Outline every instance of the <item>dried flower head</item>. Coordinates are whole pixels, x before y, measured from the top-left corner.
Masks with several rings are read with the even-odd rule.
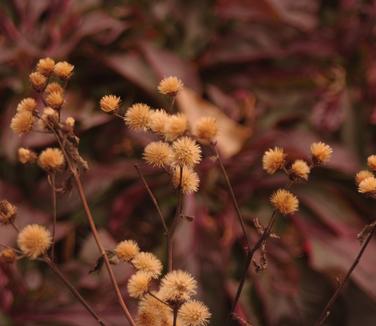
[[[145,104],[141,103],[136,103],[131,106],[127,111],[124,118],[126,124],[132,129],[142,129],[146,130],[149,124],[151,115],[151,111],[149,106]]]
[[[75,124],[75,119],[72,117],[67,117],[65,121],[65,125],[69,127],[69,128],[73,128]]]
[[[147,145],[144,150],[143,157],[146,162],[151,165],[155,167],[165,167],[170,165],[172,161],[173,157],[173,152],[170,145],[167,143],[160,141],[156,142],[152,142]]]
[[[294,195],[290,192],[284,189],[280,189],[273,193],[271,197],[271,202],[275,209],[279,211],[280,213],[284,215],[291,214],[297,211],[298,209],[299,204],[298,200],[295,195]]]
[[[10,126],[13,131],[18,134],[21,134],[30,132],[33,127],[34,121],[35,121],[35,117],[33,116],[32,112],[28,111],[21,111],[16,113],[14,117],[12,118]]]
[[[47,94],[54,92],[58,92],[62,94],[64,94],[64,90],[62,86],[58,83],[56,82],[52,82],[47,85],[44,92]]]
[[[6,225],[7,224],[11,223],[15,220],[17,211],[16,207],[6,200],[1,200],[0,203],[0,224]]]
[[[355,181],[358,186],[364,179],[365,179],[369,177],[373,177],[374,176],[373,173],[367,170],[362,170],[358,172],[355,177]]]
[[[150,273],[143,271],[138,271],[129,279],[127,289],[130,296],[131,297],[136,298],[140,298],[142,297],[148,292],[150,283],[151,281],[151,277]]]
[[[215,138],[217,136],[218,130],[216,119],[212,117],[202,117],[197,123],[195,127],[195,135],[200,139],[205,141],[212,142]]]
[[[183,167],[182,176],[180,171],[180,167],[175,167],[172,172],[172,182],[174,187],[178,189],[181,179],[181,184],[182,192],[185,194],[189,194],[195,192],[197,192],[199,187],[199,177],[197,173],[191,169],[186,167]]]
[[[54,67],[54,74],[58,77],[64,80],[67,79],[68,79],[72,76],[74,68],[74,66],[65,61],[61,62],[57,62]]]
[[[161,94],[170,95],[176,95],[183,87],[184,86],[182,81],[176,77],[175,76],[171,76],[161,80],[158,86],[158,90]]]
[[[180,136],[184,135],[188,128],[188,121],[185,115],[180,113],[179,114],[171,115],[167,118],[167,123],[164,130],[164,135],[166,139],[171,141],[175,139]]]
[[[122,261],[131,261],[140,251],[138,244],[135,241],[131,240],[124,240],[119,243],[114,250],[117,257]]]
[[[100,107],[102,111],[106,112],[110,112],[114,111],[118,109],[120,104],[120,97],[113,95],[105,95],[107,96],[103,96],[100,101]]]
[[[144,252],[140,252],[133,258],[132,263],[134,265],[136,269],[141,270],[150,274],[152,278],[158,278],[161,273],[162,269],[162,264],[157,257],[155,257],[152,253]]]
[[[8,264],[13,264],[16,260],[17,258],[16,253],[13,249],[9,248],[7,248],[0,251],[0,262],[2,262]]]
[[[36,153],[26,148],[21,147],[21,148],[18,149],[18,158],[19,160],[22,164],[33,163],[36,161],[37,157]]]
[[[56,111],[50,107],[45,107],[41,116],[41,118],[39,121],[41,125],[42,128],[46,128],[50,123],[57,122],[59,118],[57,111]]]
[[[201,149],[199,145],[192,138],[188,137],[181,137],[175,141],[172,145],[173,150],[174,154],[174,163],[180,166],[192,167],[197,164],[201,161]]]
[[[196,294],[197,285],[197,281],[188,273],[184,271],[180,270],[175,270],[170,272],[164,276],[161,282],[160,294],[163,300],[177,302],[181,302],[186,301],[190,299],[192,295]]]
[[[29,98],[31,97],[23,99],[18,105],[17,108],[17,112],[27,111],[34,112],[37,107],[37,103],[34,98]]]
[[[204,326],[208,324],[210,319],[211,315],[208,308],[200,301],[193,300],[187,302],[183,304],[179,310],[179,315],[183,323],[187,326]]]
[[[45,254],[51,245],[51,236],[49,231],[43,226],[35,224],[27,226],[18,233],[17,243],[23,254],[27,256],[31,259],[35,259],[44,254]]]
[[[372,195],[376,193],[376,178],[373,176],[369,177],[368,177],[361,181],[358,186],[358,191],[361,193]]]
[[[48,76],[53,72],[55,64],[55,61],[52,59],[48,57],[47,58],[43,58],[39,60],[36,67],[37,71],[38,72],[46,76]]]
[[[171,309],[167,305],[156,299],[152,295],[147,294],[139,301],[138,312],[136,322],[136,326],[154,326],[171,325]],[[159,297],[158,293],[153,293],[153,295]]]
[[[46,86],[47,82],[47,78],[42,74],[38,72],[33,72],[29,75],[29,79],[33,87],[36,91],[42,91]]]
[[[265,152],[262,159],[263,167],[263,168],[267,173],[272,174],[273,174],[280,169],[284,167],[286,155],[283,149],[278,147],[273,148],[275,149],[270,149]]]
[[[329,160],[331,156],[332,152],[332,148],[328,145],[322,142],[316,142],[318,143],[313,143],[311,146],[311,151],[312,157],[314,164],[318,164],[319,165]]]
[[[291,168],[291,172],[293,176],[304,180],[308,180],[309,172],[310,174],[310,168],[308,164],[303,160],[297,160],[292,164]]]
[[[372,171],[376,171],[376,155],[371,155],[367,158],[367,162],[368,166]]]
[[[52,172],[61,169],[64,165],[65,161],[64,156],[61,150],[57,148],[47,148],[39,155],[38,162],[39,166],[45,170],[49,172]]]
[[[169,116],[166,111],[162,109],[157,109],[159,110],[152,110],[151,113],[150,117],[149,126],[150,130],[156,133],[161,135],[165,133],[166,127],[168,122]]]
[[[64,98],[62,93],[58,91],[53,91],[49,93],[48,94],[45,98],[46,103],[52,108],[55,109],[60,109],[64,102]]]

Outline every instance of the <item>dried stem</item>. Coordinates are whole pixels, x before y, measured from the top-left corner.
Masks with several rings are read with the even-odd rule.
[[[56,190],[55,175],[56,174],[52,173],[48,176],[50,182],[51,190],[52,204],[53,216],[52,235],[52,242],[50,256],[51,254],[51,260],[54,261],[55,253],[56,230],[57,216],[57,205]]]
[[[250,246],[250,242],[246,231],[244,219],[242,216],[235,194],[228,175],[225,168],[216,145],[212,143],[212,148],[214,151],[216,155],[216,157],[219,163],[220,168],[225,179],[228,190],[231,196],[231,199],[237,215],[240,224],[242,229],[243,235],[247,242],[248,248],[249,250]]]
[[[249,267],[252,262],[253,257],[257,250],[261,247],[263,243],[269,236],[271,232],[275,222],[278,214],[276,210],[274,210],[266,228],[264,230],[262,234],[259,238],[258,240],[249,252],[247,256],[247,260],[245,265],[243,271],[239,285],[237,291],[235,298],[233,302],[231,310],[230,315],[232,315],[236,307],[238,302],[247,277]]]
[[[10,223],[13,228],[16,232],[17,233],[21,232],[20,231],[20,230],[17,225],[16,225],[14,221],[10,221]]]
[[[170,305],[159,298],[152,293],[153,292],[148,291],[148,294],[155,299],[160,302],[169,307],[170,307]]]
[[[106,325],[89,304],[81,295],[77,290],[64,275],[53,261],[47,256],[45,256],[42,260],[47,263],[47,264],[50,268],[61,280],[65,285],[72,293],[82,304],[86,309],[100,325],[104,326]]]
[[[176,326],[177,324],[177,320],[178,310],[179,309],[175,308],[173,310],[173,326]]]
[[[165,235],[168,235],[168,228],[167,226],[159,205],[157,200],[151,189],[148,184],[141,170],[138,165],[135,164],[134,166],[148,193],[156,209],[159,216],[165,232]]]
[[[178,199],[177,206],[174,218],[168,232],[168,272],[171,272],[173,269],[173,240],[174,234],[180,218],[182,214],[183,206],[183,197],[182,184],[183,168],[181,165],[180,170],[180,179],[178,189]]]
[[[78,173],[65,149],[62,139],[62,136],[56,130],[52,129],[58,141],[60,147],[63,152],[67,162],[69,169],[73,176],[82,204],[94,238],[100,253],[103,257],[106,268],[119,303],[126,318],[131,326],[136,326],[136,325],[125,303],[118,285],[110,263],[109,259],[105,250],[100,240],[96,226],[88,204],[84,190]]]
[[[332,307],[341,293],[344,287],[348,281],[352,273],[360,261],[361,258],[372,237],[375,232],[376,228],[376,223],[374,223],[367,236],[361,247],[359,252],[345,276],[330,299],[323,310],[318,321],[314,324],[317,326],[323,325],[326,320],[330,314],[330,311]]]

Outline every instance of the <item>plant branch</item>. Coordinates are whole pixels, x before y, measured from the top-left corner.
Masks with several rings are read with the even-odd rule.
[[[225,179],[228,190],[231,196],[231,199],[237,215],[243,234],[243,235],[247,242],[248,248],[249,250],[250,246],[250,243],[246,230],[244,219],[240,211],[240,209],[233,188],[226,170],[223,163],[216,145],[212,143],[212,148],[214,151],[216,155],[216,157],[219,163],[220,168]]]
[[[258,240],[249,252],[247,256],[247,258],[246,263],[244,267],[239,285],[236,294],[235,298],[233,302],[230,314],[231,316],[234,312],[238,302],[247,277],[249,267],[252,262],[253,257],[256,252],[262,245],[264,241],[266,241],[270,234],[275,223],[276,219],[278,215],[276,210],[274,210],[266,228],[264,230],[262,234],[259,238]]]
[[[182,214],[183,206],[183,197],[182,184],[183,168],[181,165],[180,170],[180,179],[178,189],[178,199],[177,206],[174,218],[170,227],[168,231],[168,270],[170,273],[173,269],[173,240],[174,234],[180,218]]]
[[[319,319],[315,324],[317,326],[323,325],[326,320],[330,314],[330,311],[332,307],[341,293],[344,287],[348,281],[352,273],[360,261],[360,260],[372,237],[375,232],[376,228],[376,223],[374,223],[361,247],[359,252],[356,257],[346,274],[328,302],[322,312]]]
[[[52,232],[52,236],[51,255],[51,260],[54,261],[55,251],[56,233],[57,213],[57,204],[56,193],[55,178],[55,174],[53,173],[48,176],[48,178],[50,182],[52,198],[53,221]]]
[[[60,147],[63,152],[67,162],[69,169],[73,176],[82,204],[94,238],[101,255],[103,256],[104,262],[111,282],[119,303],[126,318],[131,326],[136,326],[136,325],[125,303],[118,285],[110,263],[109,259],[105,250],[100,240],[96,226],[88,204],[84,190],[79,176],[77,170],[73,164],[71,160],[69,155],[65,149],[61,136],[58,131],[52,128]]]
[[[141,170],[137,164],[134,165],[134,166],[137,171],[137,172],[147,191],[156,209],[159,216],[165,232],[165,235],[168,235],[168,228],[167,226],[159,205],[157,200],[151,189],[146,180]]]
[[[89,304],[81,295],[77,290],[64,275],[53,261],[47,256],[46,256],[42,259],[50,268],[61,280],[65,285],[71,292],[82,304],[86,309],[100,325],[104,326],[106,325]]]

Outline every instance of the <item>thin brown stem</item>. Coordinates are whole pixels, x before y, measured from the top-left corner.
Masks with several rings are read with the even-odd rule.
[[[153,292],[148,291],[147,293],[152,297],[161,303],[163,303],[163,304],[168,306],[169,308],[170,306],[170,305],[159,298],[152,293]]]
[[[275,223],[277,216],[278,215],[276,210],[274,210],[266,228],[264,230],[262,234],[259,238],[258,240],[249,252],[247,258],[246,263],[244,267],[239,285],[236,294],[235,298],[233,302],[230,315],[232,315],[233,314],[238,302],[243,288],[248,274],[248,270],[250,265],[251,265],[253,258],[253,257],[257,250],[261,247],[263,243],[269,236]]]
[[[173,311],[173,326],[176,326],[177,324],[178,309],[176,308],[174,308]]]
[[[250,246],[250,243],[246,230],[244,219],[240,211],[240,209],[233,188],[226,170],[223,163],[216,145],[212,143],[212,147],[216,155],[216,157],[219,163],[220,168],[225,179],[226,184],[229,192],[231,196],[231,199],[237,215],[243,234],[243,235],[247,242],[248,248],[249,250]]]
[[[104,260],[105,265],[111,282],[119,303],[126,318],[131,326],[136,326],[136,325],[125,303],[118,285],[107,254],[100,240],[96,226],[90,209],[88,204],[81,180],[75,167],[71,161],[69,156],[66,151],[61,137],[57,131],[53,130],[55,134],[60,147],[63,152],[67,162],[69,169],[73,176],[79,195],[81,201],[92,233],[100,253]]]
[[[48,176],[49,178],[51,189],[51,195],[52,205],[53,217],[52,234],[52,238],[51,253],[50,251],[51,256],[51,260],[54,261],[55,253],[56,230],[57,216],[57,205],[56,190],[55,175],[56,174],[52,173]]]
[[[16,225],[14,221],[10,221],[10,223],[13,228],[16,232],[17,233],[21,232],[20,231],[20,230],[17,225]]]
[[[43,259],[54,273],[58,276],[65,285],[71,292],[81,303],[92,316],[98,323],[100,325],[104,326],[106,325],[103,320],[99,317],[90,305],[81,295],[60,270],[57,266],[49,257],[45,256]]]
[[[347,283],[352,273],[360,261],[360,260],[372,237],[375,232],[376,228],[376,222],[370,230],[366,238],[361,247],[359,252],[356,257],[346,274],[328,302],[322,312],[319,319],[315,324],[317,326],[323,325],[326,320],[330,315],[330,311],[332,307],[341,293],[344,287]]]
[[[177,206],[174,218],[170,227],[168,231],[168,270],[170,273],[173,269],[173,238],[182,213],[183,207],[183,197],[182,184],[183,168],[181,165],[180,170],[180,179],[178,189],[178,199]]]
[[[137,172],[147,191],[157,211],[158,215],[159,216],[165,232],[165,235],[169,234],[168,233],[168,228],[162,213],[158,202],[156,198],[146,180],[141,170],[137,164],[134,165],[134,166],[137,171]]]

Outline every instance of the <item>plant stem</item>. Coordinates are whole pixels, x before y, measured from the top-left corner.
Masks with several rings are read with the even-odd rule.
[[[77,290],[64,275],[53,261],[47,256],[43,257],[43,261],[47,263],[47,264],[50,268],[61,280],[72,293],[82,304],[86,309],[100,325],[104,326],[106,325],[89,304],[81,295]]]
[[[52,194],[52,203],[53,217],[52,236],[51,255],[51,260],[54,261],[55,251],[56,232],[57,214],[57,202],[56,195],[55,178],[55,174],[53,173],[49,175],[49,177]]]
[[[177,324],[177,320],[178,310],[179,309],[175,308],[173,310],[173,326],[176,326]]]
[[[63,152],[67,162],[69,169],[73,175],[76,186],[77,189],[92,233],[100,253],[103,257],[106,268],[119,303],[122,309],[123,313],[131,326],[136,326],[136,325],[125,303],[118,285],[110,263],[109,259],[105,250],[100,240],[96,226],[87,201],[86,197],[80,178],[76,169],[70,159],[70,157],[67,153],[63,144],[62,138],[60,134],[56,130],[52,129],[58,141],[60,147]]]
[[[17,234],[18,232],[19,234],[20,230],[17,225],[16,225],[14,221],[11,221],[10,223],[13,228],[16,232]]]
[[[157,200],[151,189],[148,184],[141,170],[137,164],[134,165],[134,166],[148,193],[156,209],[161,221],[166,235],[168,234],[168,228],[167,226],[159,205]]]
[[[182,214],[183,206],[183,197],[182,184],[183,168],[181,165],[180,170],[180,179],[178,189],[178,199],[177,206],[174,218],[168,232],[168,272],[171,272],[173,269],[173,240],[174,234],[180,218]]]
[[[376,223],[374,223],[360,249],[360,250],[345,276],[328,302],[322,312],[319,319],[318,320],[315,324],[316,326],[323,325],[330,313],[330,311],[335,302],[341,293],[344,287],[348,281],[352,273],[360,261],[361,258],[372,237],[375,232],[376,228]]]
[[[257,250],[261,247],[263,242],[268,238],[272,230],[274,224],[278,215],[276,210],[274,210],[266,228],[264,230],[262,234],[259,238],[258,240],[249,252],[247,256],[246,264],[245,264],[237,291],[235,298],[233,302],[230,314],[231,315],[233,314],[238,302],[247,277],[249,267],[252,262],[253,257]]]
[[[216,155],[216,157],[219,163],[220,168],[225,179],[228,190],[231,196],[231,199],[237,215],[243,234],[243,235],[247,242],[248,248],[249,250],[250,246],[250,242],[246,231],[244,219],[241,214],[239,206],[232,186],[230,180],[223,163],[216,145],[212,143],[212,147]]]

